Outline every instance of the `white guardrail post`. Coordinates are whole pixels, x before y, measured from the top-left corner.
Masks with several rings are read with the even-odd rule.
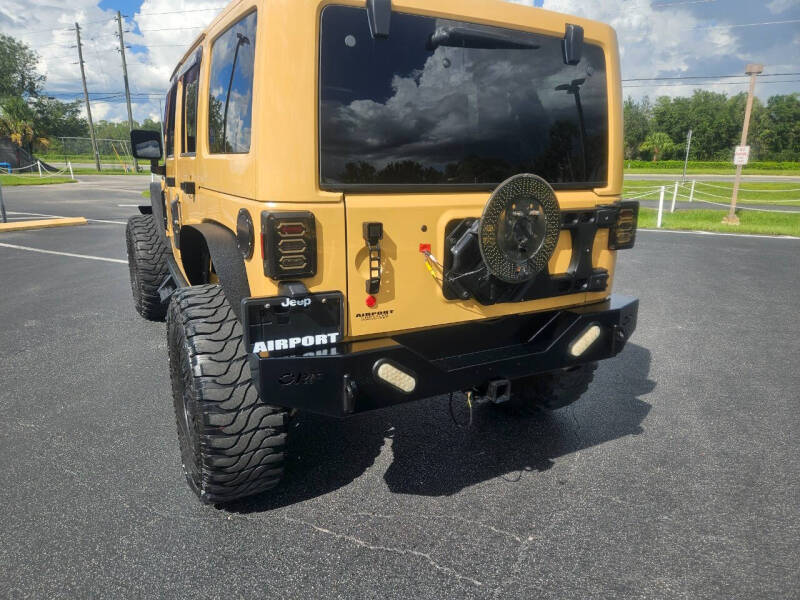
[[[71,179],[74,180],[75,180],[73,169],[71,163],[71,161],[68,161],[67,163],[69,170]]]
[[[37,165],[40,179],[42,177],[42,173],[41,164],[40,160],[37,160]]]
[[[661,228],[662,224],[663,206],[665,191],[665,186],[661,186],[660,191],[659,206],[658,210],[657,223],[657,228]]]
[[[696,180],[693,180],[692,182],[689,200],[690,203],[693,202],[693,198],[695,189]]]
[[[670,213],[674,213],[675,209],[677,196],[678,192],[678,186],[680,184],[676,181],[674,186],[674,190],[672,200],[671,206]]]

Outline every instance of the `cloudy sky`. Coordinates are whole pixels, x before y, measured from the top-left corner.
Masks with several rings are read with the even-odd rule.
[[[688,80],[693,84],[667,79],[656,81],[633,81],[647,77],[701,77],[740,74],[746,62],[763,62],[766,74],[800,73],[800,0],[552,0],[512,0],[522,3],[608,22],[619,32],[625,93],[634,97],[690,94],[694,86],[732,93],[747,89],[742,80],[718,78]],[[159,111],[158,95],[163,93],[175,63],[188,45],[225,3],[219,0],[70,0],[68,8],[52,0],[2,0],[0,7],[0,31],[29,43],[41,56],[41,68],[47,77],[46,92],[62,99],[82,98],[79,68],[76,57],[74,22],[81,24],[88,83],[95,119],[125,119],[125,107],[118,94],[123,90],[115,17],[117,9],[123,13],[129,71],[136,119],[156,117]],[[760,97],[800,90],[800,75],[763,77],[756,92]]]

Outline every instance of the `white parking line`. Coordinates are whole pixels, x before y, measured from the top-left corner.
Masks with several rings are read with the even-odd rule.
[[[127,264],[126,260],[107,258],[80,254],[61,252],[16,245],[4,243],[0,243],[0,247],[8,248],[38,253],[49,254],[99,261],[101,261],[122,264]]]
[[[24,212],[20,212],[10,211],[6,214],[13,215],[22,215],[43,217],[50,218],[66,218],[61,216],[47,214]],[[104,220],[87,218],[87,221],[91,222],[111,224],[126,226],[128,222],[122,221]]]
[[[18,215],[37,216],[41,217],[60,218],[64,218],[54,215],[37,213],[25,212],[8,211],[7,214],[14,215]]]
[[[89,184],[84,183],[82,187],[78,187],[70,188],[68,189],[76,189],[81,191],[86,188],[90,188],[93,190],[104,191],[118,193],[127,193],[139,195],[141,196],[143,189],[135,190],[131,189],[119,188],[102,187],[97,185]]]
[[[113,224],[117,225],[126,226],[128,222],[121,221],[105,220],[93,219],[87,218],[87,221],[97,223]]]
[[[694,235],[738,237],[780,240],[800,240],[800,237],[789,236],[781,235],[782,236],[774,235],[746,234],[718,232],[696,231],[671,230],[667,229],[658,229],[642,228],[637,230],[637,232],[650,232],[670,234],[685,234]]]

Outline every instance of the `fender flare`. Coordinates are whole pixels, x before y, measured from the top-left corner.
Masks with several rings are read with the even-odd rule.
[[[244,260],[237,246],[236,237],[234,233],[225,227],[216,223],[209,222],[183,226],[180,231],[182,254],[191,247],[195,248],[197,244],[183,243],[190,240],[195,236],[201,236],[207,248],[224,293],[236,315],[241,321],[241,305],[243,300],[251,296]],[[186,266],[186,257],[183,264]],[[189,281],[193,284],[198,282]]]
[[[154,218],[159,235],[162,241],[168,245],[168,241],[166,235],[166,220],[165,207],[166,205],[164,191],[162,191],[161,183],[150,183],[151,214]]]

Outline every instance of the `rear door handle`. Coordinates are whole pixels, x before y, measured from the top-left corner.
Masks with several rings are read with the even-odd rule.
[[[181,182],[180,187],[183,192],[190,195],[195,195],[195,182],[187,181],[185,182]]]

